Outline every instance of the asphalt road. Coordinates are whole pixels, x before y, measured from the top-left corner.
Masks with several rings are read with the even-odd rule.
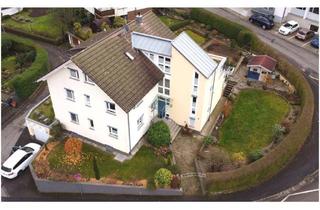
[[[296,63],[298,63],[301,68],[306,69],[310,69],[315,72],[319,74],[319,56],[305,49],[279,37],[275,35],[270,31],[266,30],[266,31],[257,26],[252,24],[244,17],[235,14],[226,9],[216,8],[208,8],[207,10],[230,20],[238,23],[250,29],[256,33],[261,40],[267,43],[272,47],[276,49],[281,52]]]

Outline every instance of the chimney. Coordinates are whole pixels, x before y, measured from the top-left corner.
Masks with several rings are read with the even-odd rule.
[[[139,11],[137,15],[136,14],[136,18],[135,21],[136,19],[136,24],[139,25],[143,25],[143,17]]]

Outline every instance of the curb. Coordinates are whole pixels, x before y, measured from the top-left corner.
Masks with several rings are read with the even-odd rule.
[[[294,186],[289,188],[285,190],[270,196],[257,200],[255,201],[273,201],[276,199],[282,198],[298,190],[307,184],[312,183],[319,175],[319,171],[318,169],[312,173],[308,175],[300,182]]]

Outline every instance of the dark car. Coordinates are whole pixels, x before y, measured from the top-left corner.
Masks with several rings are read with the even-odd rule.
[[[311,42],[311,46],[313,46],[315,48],[319,48],[319,36],[315,37]]]
[[[302,28],[300,29],[299,30],[295,36],[295,38],[299,39],[304,41],[309,39],[313,37],[315,33],[312,31],[308,29]]]
[[[274,25],[274,24],[273,20],[270,19],[263,15],[257,14],[253,14],[255,15],[252,15],[249,19],[250,22],[257,25],[261,27],[265,30],[267,29],[271,29]]]

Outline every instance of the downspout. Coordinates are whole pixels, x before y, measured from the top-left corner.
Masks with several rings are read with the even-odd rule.
[[[131,154],[131,137],[130,126],[130,122],[129,111],[127,114],[128,126],[129,140],[129,154]]]
[[[215,81],[216,71],[214,71],[214,76],[212,86],[212,91],[211,89],[212,94],[211,92],[210,103],[210,109],[209,114],[210,112],[209,117],[211,113],[212,103],[213,96],[214,90],[214,85]]]

